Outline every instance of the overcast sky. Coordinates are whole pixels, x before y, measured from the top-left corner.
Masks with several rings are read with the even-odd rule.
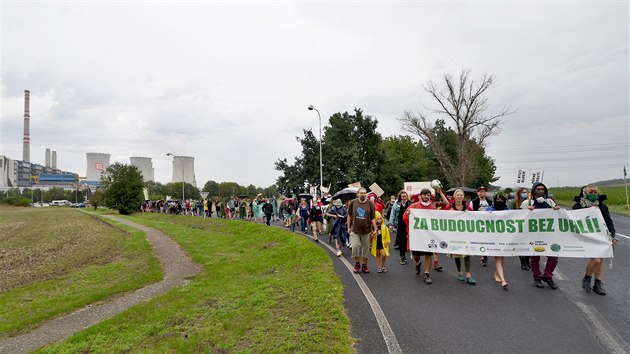
[[[516,169],[544,168],[547,186],[571,185],[622,177],[623,165],[629,166],[628,1],[559,2],[537,1],[430,2],[418,1],[207,2],[30,1],[1,1],[2,96],[0,153],[14,159],[22,159],[23,90],[31,91],[31,161],[43,164],[45,147],[57,151],[59,168],[86,176],[86,152],[110,153],[113,161],[128,162],[130,156],[152,157],[156,180],[167,184],[172,176],[172,161],[167,152],[195,157],[196,180],[200,188],[207,180],[232,181],[264,187],[274,184],[278,175],[273,162],[280,158],[292,159],[302,151],[294,138],[310,127],[318,136],[318,114],[306,109],[310,103],[320,110],[325,125],[330,115],[359,107],[379,121],[378,131],[385,136],[406,134],[397,119],[406,111],[419,112],[434,106],[422,86],[429,81],[439,81],[444,73],[469,69],[474,80],[484,74],[496,75],[497,83],[487,94],[491,111],[508,106],[516,111],[504,121],[501,134],[488,140],[487,153],[496,160],[498,185],[513,186]]]

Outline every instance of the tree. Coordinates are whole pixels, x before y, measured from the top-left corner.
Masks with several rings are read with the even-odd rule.
[[[441,178],[439,169],[436,162],[429,158],[427,150],[420,142],[416,142],[410,136],[393,136],[384,139],[382,144],[384,152],[384,160],[380,167],[378,182],[387,195],[396,195],[404,186],[404,182],[421,181],[426,181],[438,178]]]
[[[110,208],[118,210],[120,214],[127,215],[137,210],[143,201],[143,191],[144,185],[142,176],[140,171],[136,166],[118,163],[109,166],[101,178],[101,186],[103,190],[105,205]]]
[[[178,199],[182,200],[182,182],[175,182],[173,183],[167,183],[165,186],[165,195]],[[191,183],[184,183],[184,192],[186,199],[195,199],[200,200],[201,198],[200,192],[198,188],[194,187]]]
[[[210,180],[206,182],[203,188],[203,191],[208,192],[210,196],[218,196],[219,194],[219,185],[217,182]]]
[[[96,191],[92,193],[89,199],[90,204],[93,206],[94,210],[95,210],[100,206],[105,204],[104,201],[105,198],[104,193],[102,189],[97,189]]]
[[[433,82],[429,82],[423,87],[437,104],[437,108],[429,109],[431,113],[443,116],[451,122],[454,128],[447,128],[456,134],[450,136],[454,139],[454,144],[444,143],[441,139],[440,132],[444,132],[443,127],[431,122],[428,114],[424,113],[413,114],[406,111],[400,120],[404,129],[418,136],[432,151],[439,164],[442,173],[451,185],[471,185],[480,178],[477,166],[480,156],[480,151],[475,146],[479,147],[483,151],[487,138],[500,132],[500,124],[503,118],[513,112],[508,108],[503,108],[495,113],[487,113],[489,107],[486,92],[495,82],[495,76],[483,75],[479,81],[469,79],[469,70],[462,70],[457,81],[452,74],[444,74],[443,79],[444,88]],[[451,152],[446,148],[452,147]]]
[[[154,195],[166,195],[166,186],[158,182],[152,181],[147,181],[143,183],[145,187],[148,191],[149,196]],[[181,191],[181,187],[180,185],[180,189]]]

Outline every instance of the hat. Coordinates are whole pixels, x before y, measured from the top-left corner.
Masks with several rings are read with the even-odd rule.
[[[484,190],[484,191],[488,191],[488,188],[484,186],[482,186],[477,189],[478,192]]]
[[[342,203],[341,199],[336,199],[335,201],[334,199],[333,205],[336,206],[342,206],[343,203]]]

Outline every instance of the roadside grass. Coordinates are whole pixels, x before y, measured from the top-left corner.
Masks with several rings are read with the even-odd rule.
[[[55,353],[86,352],[245,352],[258,353],[299,352],[303,353],[322,352],[351,353],[353,342],[350,330],[350,322],[343,307],[343,286],[325,252],[307,239],[277,228],[240,221],[156,214],[133,214],[129,219],[158,229],[173,237],[203,269],[188,285],[177,288],[83,331],[61,343],[43,348],[40,352]]]
[[[114,225],[71,208],[22,208],[0,207],[0,271],[0,337],[26,332],[42,322],[116,294],[137,289],[160,280],[163,276],[159,262],[153,254],[144,232],[119,224]]]
[[[610,212],[616,214],[630,216],[630,212],[626,206],[625,188],[622,184],[621,186],[611,186],[599,187],[601,194],[607,194],[607,199],[605,203],[608,207]],[[549,188],[549,190],[556,198],[559,204],[566,206],[573,206],[574,203],[573,198],[580,193],[580,187],[561,187],[559,188]]]

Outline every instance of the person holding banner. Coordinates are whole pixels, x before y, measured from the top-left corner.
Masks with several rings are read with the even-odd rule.
[[[454,258],[458,274],[457,279],[460,281],[466,281],[467,284],[474,285],[476,284],[476,280],[472,278],[471,271],[471,255],[453,254],[446,255],[451,258]],[[464,200],[464,193],[462,189],[457,189],[453,195],[453,200],[450,204],[446,206],[445,210],[464,211],[472,211],[472,207]],[[464,259],[464,263],[466,272],[466,277],[462,274],[461,267],[461,261],[462,257]]]
[[[406,225],[403,220],[403,215],[411,203],[408,198],[407,191],[401,190],[398,194],[397,202],[394,204],[390,218],[390,228],[397,228],[397,234],[395,244],[399,250],[400,260],[400,264],[403,265],[407,264],[406,254],[408,239],[408,233]]]
[[[495,256],[495,269],[494,278],[495,282],[500,283],[503,289],[508,289],[508,283],[505,278],[504,274],[503,263],[504,257],[500,256]],[[494,211],[509,210],[507,203],[507,198],[504,194],[499,192],[494,195],[493,202],[486,210],[490,212]]]
[[[473,211],[486,211],[489,207],[493,205],[493,201],[487,197],[488,187],[482,186],[477,189],[478,197],[473,199],[471,203]],[[480,261],[480,265],[483,267],[487,267],[488,261],[488,256],[481,256]]]
[[[436,210],[436,208],[432,202],[431,197],[432,196],[431,191],[427,188],[423,188],[420,193],[420,200],[410,205],[405,213],[403,218],[408,230],[409,228],[409,214],[412,209],[425,209]],[[415,263],[415,271],[416,275],[420,275],[422,265],[421,256],[424,256],[425,263],[424,270],[424,282],[427,284],[432,284],[432,280],[430,276],[431,260],[432,252],[418,251],[411,251],[413,259]],[[446,201],[446,197],[440,189],[439,192],[443,200]]]
[[[543,281],[548,284],[549,287],[555,290],[559,288],[553,279],[553,274],[558,262],[558,257],[547,256],[547,261],[545,266],[544,273],[541,274],[539,265],[540,261],[540,256],[533,256],[530,258],[531,262],[531,268],[534,279],[534,285],[538,288],[544,288]],[[533,198],[525,200],[521,205],[521,209],[530,210],[545,208],[552,208],[556,210],[559,208],[551,198],[548,198],[548,188],[542,183],[538,182],[533,184],[532,188]]]
[[[574,210],[579,209],[592,207],[599,208],[611,236],[613,245],[617,245],[616,231],[607,206],[603,202],[607,199],[607,195],[600,195],[598,187],[593,185],[588,185],[583,187],[580,194],[574,198],[575,204],[572,209]],[[604,270],[602,258],[591,258],[586,267],[585,275],[582,281],[582,286],[588,293],[591,289],[591,281],[594,274],[595,280],[592,290],[599,295],[606,295],[602,281]]]
[[[521,206],[524,200],[528,199],[529,195],[527,188],[521,187],[516,190],[515,197],[512,204],[507,206],[510,209],[519,209]],[[530,256],[519,256],[521,264],[521,269],[527,271],[531,270],[530,265]]]

